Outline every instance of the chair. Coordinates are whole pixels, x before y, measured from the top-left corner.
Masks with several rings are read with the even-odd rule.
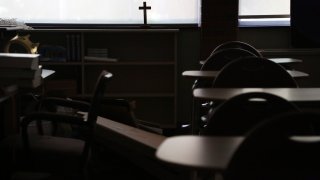
[[[245,57],[254,57],[256,56],[252,53],[246,50],[237,48],[231,48],[227,49],[223,49],[219,50],[212,54],[208,57],[203,65],[202,64],[201,70],[213,70],[218,71],[222,69],[225,65],[233,61],[234,60]],[[199,102],[202,106],[199,113],[201,126],[206,123],[206,118],[203,117],[204,114],[206,114],[212,105],[213,101],[202,101],[204,102]],[[198,88],[211,87],[213,81],[210,79],[196,79],[192,87],[192,89]]]
[[[288,87],[298,87],[297,83],[285,69],[281,66],[276,63],[264,58],[258,57],[245,57],[233,61],[229,63],[222,69],[213,82],[212,87],[217,88],[265,88]],[[210,110],[208,110],[206,115],[201,118],[204,128],[208,122],[213,111],[220,103],[211,103]]]
[[[238,48],[246,50],[254,54],[258,57],[262,57],[262,55],[256,48],[249,44],[241,41],[228,41],[226,42],[221,44],[215,48],[212,52],[213,53],[214,53],[223,49],[236,48]]]
[[[74,97],[70,98],[54,97],[48,97],[36,96],[38,97],[33,96],[32,103],[28,103],[28,111],[25,112],[24,115],[36,111],[46,111],[54,113],[62,113],[77,114],[78,111],[86,111],[90,105],[91,97]],[[100,101],[100,105],[97,111],[99,116],[113,120],[119,122],[132,126],[137,127],[137,122],[133,110],[134,109],[133,104],[127,100],[123,99],[116,98],[118,99],[104,97]],[[61,128],[58,123],[53,121],[51,124],[51,132],[54,136]],[[37,128],[40,133],[43,133],[43,129],[41,121],[37,121]]]
[[[272,87],[274,88],[279,87],[298,87],[297,83],[289,73],[281,66],[276,63],[269,60],[265,58],[257,57],[246,57],[231,62],[224,67],[220,72],[215,79],[213,83],[213,87],[227,88],[228,87],[265,87],[263,88]]]
[[[203,130],[203,135],[228,136],[244,135],[251,129],[256,125],[265,119],[273,116],[280,113],[287,112],[294,112],[299,110],[295,105],[280,97],[272,94],[261,92],[251,92],[238,95],[231,98],[214,108],[212,108],[208,114],[208,122],[206,126]]]
[[[223,49],[216,51],[212,54],[206,59],[201,67],[201,70],[215,70],[217,71],[222,69],[225,65],[233,60],[238,59],[244,57],[252,57],[250,56],[256,57],[256,55],[251,52],[244,49],[236,48],[229,48],[227,49]]]
[[[105,118],[122,123],[130,126],[137,127],[138,123],[134,112],[134,103],[129,101],[125,99],[115,98],[117,99],[111,98],[106,98],[106,97],[101,99],[100,104],[100,108],[98,111],[98,115]],[[90,102],[90,98],[75,98],[78,100],[83,101]]]
[[[284,113],[273,117],[259,124],[248,133],[245,139],[236,151],[230,161],[224,174],[224,179],[227,180],[242,179],[255,180],[272,179],[281,180],[285,179],[302,180],[311,180],[320,178],[320,141],[319,136],[320,114],[317,112],[291,112],[289,113]]]
[[[219,71],[226,65],[234,60],[241,58],[248,57],[254,57],[256,56],[252,53],[246,50],[237,48],[230,48],[228,49],[223,49],[216,52],[210,55],[205,61],[200,70],[205,71]],[[212,82],[211,80],[203,79],[197,79],[194,84],[193,87],[194,88],[204,87],[208,87],[212,86]]]
[[[81,179],[86,178],[86,168],[88,160],[90,156],[90,150],[92,143],[94,132],[95,124],[97,120],[98,111],[100,107],[100,102],[104,94],[106,85],[112,77],[112,74],[106,71],[102,71],[97,80],[92,98],[90,103],[71,101],[61,101],[61,103],[67,105],[67,103],[72,104],[81,110],[88,111],[87,118],[85,118],[79,115],[63,114],[39,111],[26,115],[21,122],[21,135],[13,137],[8,137],[1,145],[1,151],[11,153],[5,157],[14,157],[9,159],[6,165],[8,170],[12,170],[12,173],[19,172],[35,172],[31,175],[37,176],[39,174],[49,174],[50,177],[63,177],[60,179]],[[32,122],[39,122],[44,121],[63,123],[74,125],[81,129],[81,139],[75,139],[74,136],[66,137],[46,135],[45,136],[41,130],[39,134],[31,134],[28,130]],[[5,174],[4,176],[9,176],[9,174]],[[49,98],[48,101],[54,100]]]

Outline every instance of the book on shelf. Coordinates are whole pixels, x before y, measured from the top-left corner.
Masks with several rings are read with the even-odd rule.
[[[87,55],[90,56],[104,57],[108,57],[108,49],[106,48],[88,48],[87,51]]]
[[[38,69],[39,63],[39,54],[35,54],[17,53],[0,53],[0,68],[22,68],[31,69],[35,70]]]
[[[118,60],[117,58],[103,57],[88,56],[84,56],[84,60],[89,61],[93,61],[108,62],[117,62]]]
[[[67,34],[66,37],[66,60],[70,62],[77,62],[81,61],[81,35],[79,34]]]
[[[34,70],[34,69],[15,68],[6,68],[0,67],[0,78],[13,78],[28,79],[33,78],[40,77],[42,73],[42,69],[40,65],[38,68]]]

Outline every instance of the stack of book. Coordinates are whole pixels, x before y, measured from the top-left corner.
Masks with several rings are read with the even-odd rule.
[[[89,61],[94,61],[111,62],[115,62],[119,61],[115,58],[112,58],[108,57],[108,49],[104,48],[88,48],[87,52],[88,50],[87,56],[84,57],[84,60]]]
[[[41,85],[42,79],[41,75],[42,71],[41,66],[39,66],[39,54],[34,54],[14,53],[0,53],[0,84],[3,85],[15,84],[22,88],[35,88]]]
[[[80,62],[81,60],[81,35],[77,33],[66,34],[66,61],[71,62]]]

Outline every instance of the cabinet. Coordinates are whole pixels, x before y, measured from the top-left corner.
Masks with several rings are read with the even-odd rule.
[[[44,68],[54,69],[56,72],[53,82],[59,80],[61,85],[52,85],[53,88],[69,90],[81,96],[86,96],[91,94],[94,86],[95,80],[102,69],[112,72],[114,76],[106,91],[106,97],[124,98],[130,100],[135,103],[135,113],[138,119],[166,128],[175,126],[177,117],[176,113],[177,105],[177,50],[178,46],[177,39],[178,29],[79,29],[75,30],[69,29],[40,29],[20,32],[30,35],[30,39],[34,42],[40,42],[39,49],[50,46],[61,50],[55,53],[58,54],[65,53],[62,58],[58,59],[54,56],[44,59],[47,61],[40,61]],[[88,61],[83,57],[88,56],[88,49],[107,49],[109,57],[118,59],[117,62]],[[65,59],[70,51],[76,51],[77,55],[72,58]],[[75,38],[77,42],[70,42],[69,38]]]

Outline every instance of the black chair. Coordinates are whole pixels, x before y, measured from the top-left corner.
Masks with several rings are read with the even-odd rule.
[[[228,41],[226,42],[221,44],[215,48],[212,52],[213,53],[214,53],[223,49],[236,48],[238,48],[246,50],[254,54],[258,57],[262,57],[262,55],[256,48],[249,44],[242,41]]]
[[[225,180],[243,179],[254,180],[274,179],[279,180],[287,179],[300,180],[307,180],[320,179],[320,141],[319,136],[320,118],[320,114],[315,112],[292,112],[282,114],[265,121],[258,125],[251,131],[248,133],[245,139],[236,151],[228,165],[224,175]],[[300,137],[306,138],[306,136],[311,136],[314,138],[304,139]]]
[[[223,67],[234,60],[246,57],[254,57],[256,56],[252,53],[246,50],[237,48],[230,48],[228,49],[223,49],[216,52],[210,55],[205,61],[200,70],[205,71],[218,71],[222,70]],[[208,87],[212,86],[212,81],[207,79],[197,79],[194,84],[192,88]]]
[[[90,156],[90,151],[93,140],[95,126],[100,107],[101,101],[104,95],[106,86],[108,82],[112,78],[112,74],[106,71],[102,71],[97,80],[91,101],[90,103],[71,101],[61,101],[61,104],[67,105],[72,104],[82,111],[88,112],[86,118],[78,114],[71,114],[67,113],[61,114],[41,111],[32,113],[25,116],[21,122],[21,135],[7,138],[1,145],[1,154],[9,161],[2,167],[9,172],[1,173],[7,180],[11,174],[22,174],[17,172],[31,172],[31,177],[28,178],[38,177],[39,174],[43,174],[49,176],[42,179],[56,177],[62,179],[82,179],[86,178],[86,168],[88,160]],[[40,131],[39,134],[29,133],[28,130],[30,123],[35,122],[41,122],[44,121],[70,124],[77,127],[81,133],[80,139],[76,139],[75,136],[66,137],[47,135]],[[49,98],[48,101],[54,100]]]
[[[206,59],[201,67],[201,70],[215,70],[217,71],[222,69],[225,65],[233,60],[245,57],[256,57],[256,55],[251,52],[244,49],[236,48],[230,48],[226,49],[223,49],[219,50],[212,54]]]
[[[248,57],[255,57],[256,55],[246,50],[238,48],[230,48],[226,49],[222,49],[217,51],[209,56],[205,61],[200,70],[205,70],[220,71],[226,65],[234,60],[241,58]],[[207,120],[203,115],[207,114],[208,111],[213,104],[213,102],[211,101],[200,101],[202,102],[197,102],[202,105],[201,106],[198,114],[199,114],[200,127],[204,126]],[[214,82],[210,79],[196,79],[192,87],[192,89],[199,88],[211,87],[213,83]],[[198,108],[199,107],[194,107],[194,108]],[[197,106],[197,104],[193,105]],[[197,116],[199,115],[194,115]]]
[[[244,135],[255,126],[265,119],[284,112],[294,112],[299,110],[295,105],[280,97],[272,94],[261,92],[253,92],[249,93],[246,93],[235,96],[222,103],[218,107],[210,109],[208,116],[208,122],[206,126],[203,130],[202,135],[229,136]]]
[[[298,87],[297,83],[285,69],[281,66],[274,62],[264,58],[258,57],[245,57],[233,61],[224,66],[213,82],[212,87],[217,88],[265,88],[288,87]],[[200,127],[205,127],[209,121],[210,117],[214,110],[220,103],[214,102],[216,103],[211,102],[207,114],[201,117],[202,126]]]
[[[100,104],[100,108],[98,111],[98,115],[105,118],[125,124],[130,126],[137,127],[138,123],[134,112],[135,106],[134,102],[132,102],[126,99],[118,98],[109,98],[105,97],[101,99]],[[90,102],[90,98],[74,98],[77,100],[88,102]]]
[[[227,88],[230,87],[265,87],[263,88],[272,87],[274,88],[279,87],[298,87],[297,83],[289,73],[281,66],[276,63],[265,58],[257,57],[246,57],[231,62],[224,67],[220,72],[215,79],[213,83],[213,87]]]

